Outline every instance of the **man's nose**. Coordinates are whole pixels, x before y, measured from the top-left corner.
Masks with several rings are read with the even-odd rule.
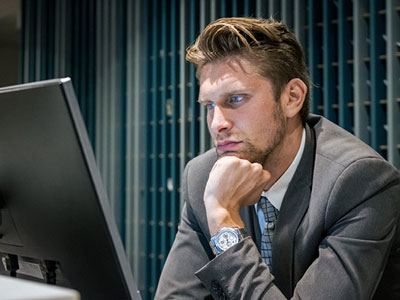
[[[216,134],[228,130],[232,127],[232,123],[230,119],[229,120],[228,112],[224,109],[218,106],[215,106],[213,111],[212,120],[211,118],[210,128],[211,132]]]

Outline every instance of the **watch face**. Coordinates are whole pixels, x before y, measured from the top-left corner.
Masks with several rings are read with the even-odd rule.
[[[238,235],[233,232],[227,231],[223,232],[221,232],[217,239],[218,246],[222,249],[220,250],[225,250],[229,248],[233,245],[238,243],[239,242],[239,238]]]

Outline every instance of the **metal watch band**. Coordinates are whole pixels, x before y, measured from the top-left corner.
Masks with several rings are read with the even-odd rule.
[[[232,227],[222,227],[210,240],[210,245],[214,254],[217,255],[221,253],[234,245],[238,243],[242,240],[248,235],[244,228]]]

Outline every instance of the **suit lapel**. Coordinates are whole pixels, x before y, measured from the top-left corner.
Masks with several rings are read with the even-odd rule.
[[[275,230],[272,249],[272,268],[276,283],[286,297],[290,298],[293,292],[294,283],[293,280],[293,260],[295,235],[301,221],[307,210],[309,202],[311,191],[314,161],[315,143],[314,132],[306,123],[306,141],[304,151],[301,160],[292,180],[289,185],[284,197]]]

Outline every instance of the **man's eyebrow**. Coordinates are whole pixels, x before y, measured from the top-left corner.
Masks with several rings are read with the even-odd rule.
[[[208,102],[208,101],[204,99],[199,97],[197,100],[198,103],[203,104],[207,102]]]
[[[232,97],[230,96],[239,95],[245,95],[249,94],[249,89],[237,89],[235,90],[229,91],[220,95],[221,98]],[[198,97],[197,102],[201,104],[208,103],[211,101],[200,97]]]

